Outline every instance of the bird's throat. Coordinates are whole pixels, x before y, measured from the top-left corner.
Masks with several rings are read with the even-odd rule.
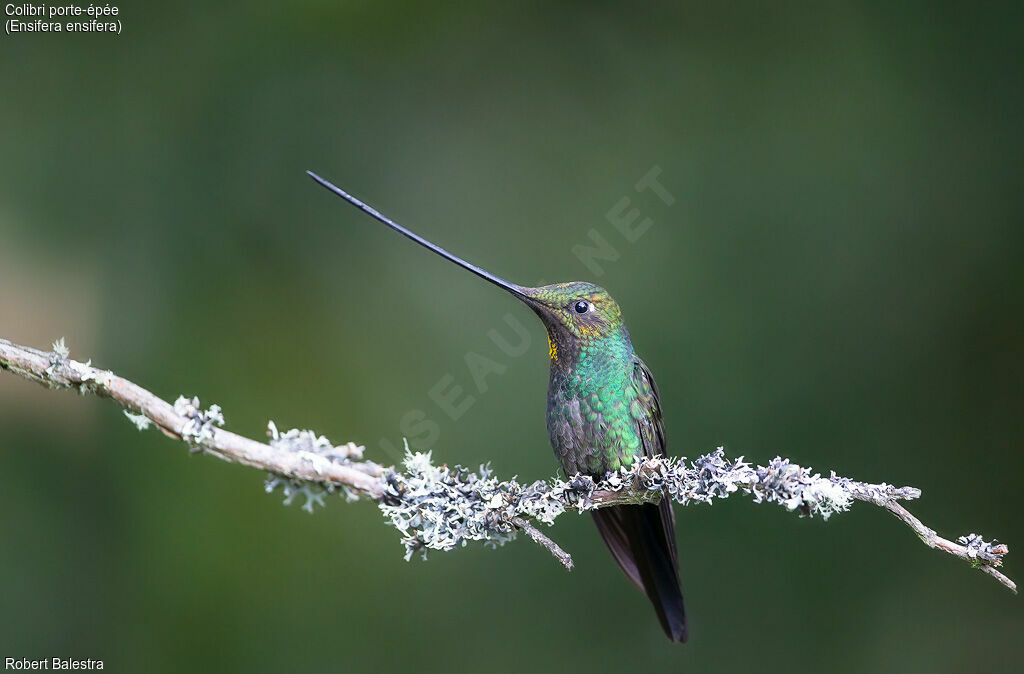
[[[549,355],[550,364],[554,365],[558,363],[559,357],[559,352],[557,343],[549,331],[548,333]]]
[[[581,338],[550,327],[547,331],[550,367],[553,375],[559,374],[573,378],[579,377],[600,381],[609,376],[616,377],[622,372],[631,372],[633,349],[628,334],[623,330],[621,335]]]

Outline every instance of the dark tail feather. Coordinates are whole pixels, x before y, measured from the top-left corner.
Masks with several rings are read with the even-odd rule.
[[[602,537],[619,565],[635,584],[647,594],[655,609],[663,629],[673,642],[686,642],[687,630],[678,569],[674,532],[674,522],[670,503],[664,498],[660,504],[626,505],[594,510],[592,514]]]

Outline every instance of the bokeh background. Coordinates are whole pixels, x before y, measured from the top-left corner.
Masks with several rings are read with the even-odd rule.
[[[1020,580],[1024,354],[1022,9],[1018,2],[979,7],[725,4],[718,6],[498,3],[451,6],[320,1],[216,6],[195,2],[121,4],[122,35],[3,35],[0,54],[0,336],[39,348],[64,335],[72,351],[172,399],[181,392],[223,405],[230,429],[260,438],[269,419],[367,445],[370,458],[393,463],[404,416],[434,425],[409,439],[446,463],[491,462],[501,475],[542,479],[556,471],[543,424],[548,357],[541,325],[512,299],[380,227],[314,186],[302,173],[313,168],[468,259],[519,282],[593,280],[607,287],[623,306],[636,346],[659,379],[672,452],[693,457],[717,446],[762,462],[780,453],[821,470],[923,488],[913,511],[949,537],[976,531],[1011,543],[1007,572]],[[50,392],[0,372],[0,656],[103,658],[109,671],[743,671],[1011,671],[1024,655],[1022,600],[956,560],[928,550],[884,512],[864,506],[825,523],[737,499],[678,512],[678,535],[692,638],[684,648],[667,644],[646,601],[619,575],[587,518],[566,517],[552,532],[579,563],[569,575],[539,548],[521,540],[498,552],[474,547],[406,564],[398,539],[372,505],[334,502],[312,516],[263,492],[262,473],[194,455],[155,432],[139,434],[108,401]],[[487,335],[510,313],[530,328],[531,346],[520,358],[504,356]],[[628,244],[605,216],[624,197],[655,224]],[[620,256],[597,276],[571,252],[595,230]],[[455,422],[427,394],[442,379],[475,400]],[[480,394],[464,361],[473,351],[506,367]],[[670,206],[633,185],[654,166],[676,201]]]

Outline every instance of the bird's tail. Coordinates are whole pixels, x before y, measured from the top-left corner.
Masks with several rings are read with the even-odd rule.
[[[686,642],[687,629],[679,576],[674,531],[674,520],[669,499],[663,499],[659,504],[625,505],[591,511],[601,535],[620,567],[640,589],[644,591],[652,603],[665,632],[673,642]]]

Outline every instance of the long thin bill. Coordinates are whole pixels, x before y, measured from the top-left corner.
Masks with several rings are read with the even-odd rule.
[[[368,215],[431,251],[523,299],[527,299],[522,287],[518,286],[490,273],[483,269],[464,260],[420,236],[395,222],[372,207],[344,191],[329,181],[310,171],[305,171],[311,178],[322,186]]]

